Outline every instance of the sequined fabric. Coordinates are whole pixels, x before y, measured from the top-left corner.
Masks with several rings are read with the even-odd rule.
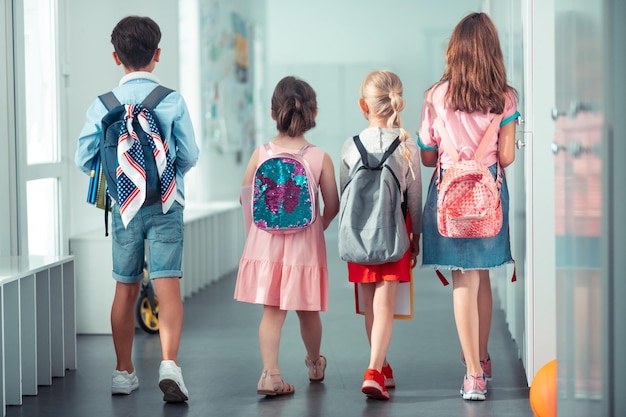
[[[253,202],[253,221],[258,228],[270,231],[274,230],[299,229],[308,226],[314,220],[315,210],[310,191],[311,187],[309,183],[304,165],[297,158],[285,157],[278,157],[269,159],[262,163],[257,170],[254,181]]]

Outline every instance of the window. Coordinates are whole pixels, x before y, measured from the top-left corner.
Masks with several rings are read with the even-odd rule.
[[[24,83],[23,90],[16,87],[16,91],[24,91],[24,103],[17,110],[19,123],[25,124],[17,132],[24,132],[17,139],[18,155],[18,163],[25,164],[22,177],[24,181],[17,186],[26,190],[26,200],[21,202],[27,206],[27,250],[29,255],[60,255],[60,176],[61,172],[59,122],[59,100],[57,62],[57,0],[23,0],[23,26],[15,25],[23,28]],[[23,243],[22,252],[26,250]]]
[[[29,165],[41,163],[58,162],[59,156],[59,139],[57,121],[57,83],[56,60],[54,0],[24,0],[24,33],[26,112],[27,140],[27,161]]]

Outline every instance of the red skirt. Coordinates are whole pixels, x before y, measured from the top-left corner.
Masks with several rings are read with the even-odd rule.
[[[396,261],[382,264],[372,265],[364,265],[347,262],[349,282],[358,283],[371,283],[383,281],[395,281],[408,282],[411,278],[411,246],[402,258]],[[407,212],[406,224],[407,234],[410,235],[412,229],[410,216]]]

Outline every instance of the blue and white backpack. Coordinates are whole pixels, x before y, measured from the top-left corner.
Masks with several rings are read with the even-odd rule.
[[[265,144],[264,148],[268,156],[257,168],[253,177],[252,206],[252,219],[255,226],[262,230],[273,233],[293,233],[308,227],[317,219],[317,209],[318,183],[316,178],[304,156],[305,152],[314,145],[307,144],[296,153],[284,152],[274,153],[269,144]]]

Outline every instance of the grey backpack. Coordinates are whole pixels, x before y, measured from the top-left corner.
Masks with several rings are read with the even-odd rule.
[[[354,141],[362,159],[352,167],[348,180],[341,194],[339,221],[339,255],[343,261],[361,264],[381,264],[396,261],[402,258],[409,247],[409,240],[405,225],[406,206],[403,202],[403,195],[397,175],[401,168],[396,159],[390,157],[401,143],[398,137],[382,155],[367,153],[358,135],[353,137]]]

